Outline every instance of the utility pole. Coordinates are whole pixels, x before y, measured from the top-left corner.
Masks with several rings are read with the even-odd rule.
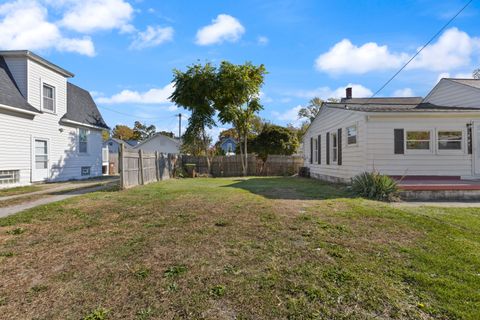
[[[182,115],[180,112],[177,116],[179,117],[179,130],[178,137],[181,138],[181,121]]]

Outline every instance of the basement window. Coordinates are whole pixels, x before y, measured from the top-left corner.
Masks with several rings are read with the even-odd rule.
[[[84,166],[86,167],[81,167],[81,176],[90,176],[91,168],[91,167]]]
[[[19,181],[20,176],[19,174],[19,170],[0,170],[0,184],[4,184],[4,185],[8,184],[12,184],[20,182]]]

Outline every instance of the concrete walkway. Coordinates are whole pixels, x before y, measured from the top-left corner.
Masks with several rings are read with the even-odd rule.
[[[462,202],[458,201],[413,201],[411,202],[397,202],[391,203],[392,206],[397,208],[408,207],[419,207],[423,206],[432,207],[455,208],[480,208],[480,202],[476,201],[469,202],[469,201]]]
[[[0,197],[0,201],[4,201],[29,196],[36,195],[47,194],[65,191],[86,188],[108,184],[118,181],[118,177],[107,177],[109,178],[93,179],[82,181],[72,181],[53,183],[49,186],[45,185],[46,187],[45,189],[33,192],[24,193],[8,196]]]
[[[29,201],[16,205],[0,208],[0,218],[8,216],[22,211],[42,205],[64,200],[73,197],[84,194],[103,190],[108,188],[114,186],[118,179],[106,179],[101,181],[93,181],[78,183],[66,183],[61,186],[35,192],[12,196],[7,197],[3,197],[0,201],[2,200],[18,198],[33,195],[45,194],[45,198],[38,199],[33,201]]]

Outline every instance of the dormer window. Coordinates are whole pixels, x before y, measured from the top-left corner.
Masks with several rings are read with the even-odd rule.
[[[55,111],[55,88],[52,86],[48,85],[44,83],[43,86],[43,110],[49,112],[54,113]]]

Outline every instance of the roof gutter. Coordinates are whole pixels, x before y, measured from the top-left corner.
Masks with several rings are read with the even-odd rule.
[[[20,113],[31,115],[37,115],[42,113],[40,112],[38,112],[21,109],[5,105],[1,104],[0,105],[0,109],[4,109],[6,110],[15,112]]]
[[[61,122],[67,124],[67,125],[69,124],[77,126],[81,126],[95,129],[102,130],[106,130],[109,128],[106,128],[89,124],[84,123],[71,120],[67,119],[61,119]]]

